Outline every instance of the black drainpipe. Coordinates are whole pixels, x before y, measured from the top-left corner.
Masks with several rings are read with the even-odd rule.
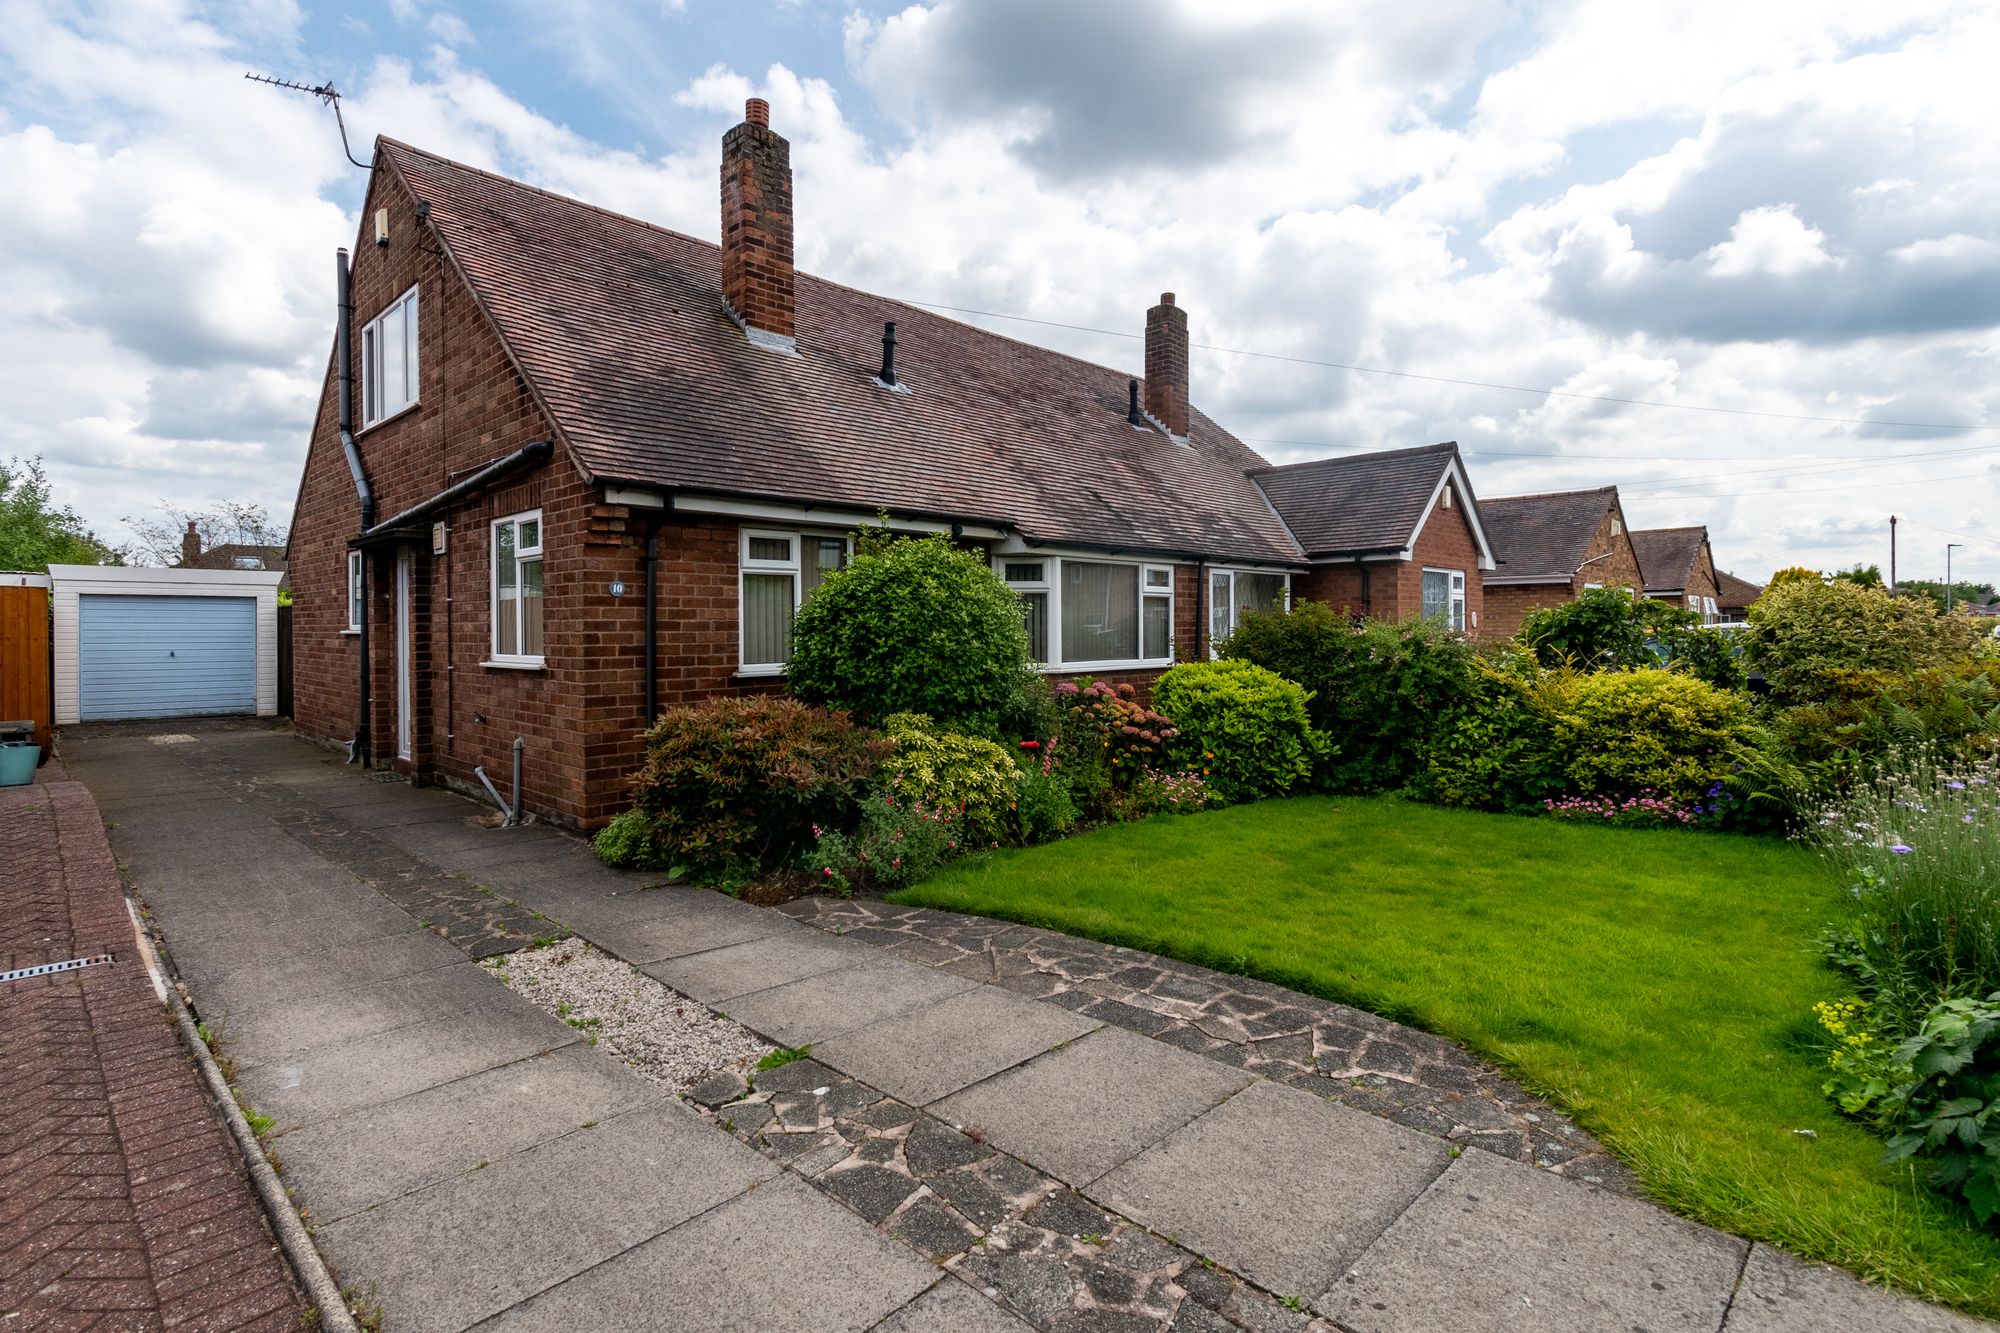
[[[1361,594],[1362,610],[1364,617],[1372,614],[1371,584],[1371,570],[1365,562],[1356,561],[1359,567],[1361,579]]]
[[[375,500],[353,432],[351,333],[354,311],[348,255],[344,248],[337,250],[337,294],[338,310],[336,340],[338,434],[353,479],[360,507],[360,532],[366,533],[375,522]],[[364,551],[361,563],[357,729],[350,745],[349,763],[366,762],[371,726],[370,691],[370,607],[368,595],[369,556]]]
[[[1197,586],[1196,591],[1196,624],[1194,660],[1203,660],[1207,655],[1203,650],[1204,637],[1208,632],[1208,625],[1205,611],[1205,601],[1208,581],[1205,568],[1206,558],[1197,556],[1196,561]]]

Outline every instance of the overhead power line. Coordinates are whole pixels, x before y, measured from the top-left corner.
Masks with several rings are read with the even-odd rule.
[[[1411,372],[1209,344],[1191,343],[1189,347],[1206,351],[1365,374],[1571,400],[1775,420],[1955,432],[2000,432],[2000,426],[1938,423],[1776,412],[1704,404],[1682,403],[1595,394]],[[905,303],[922,308],[1010,321],[1105,336],[1139,339],[1141,334],[953,305],[902,298]]]

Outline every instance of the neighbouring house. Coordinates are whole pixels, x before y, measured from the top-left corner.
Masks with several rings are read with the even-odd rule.
[[[1290,580],[1293,598],[1320,601],[1357,614],[1390,620],[1433,615],[1470,634],[1481,630],[1484,576],[1496,567],[1493,551],[1457,445],[1446,443],[1268,468],[1253,476],[1305,552],[1312,568]]]
[[[1719,586],[1706,526],[1696,526],[1633,531],[1630,538],[1642,572],[1645,596],[1655,599],[1679,602],[1702,616],[1705,623],[1716,623],[1719,618]]]
[[[287,568],[287,548],[282,545],[267,545],[236,543],[225,543],[204,549],[202,537],[194,520],[189,520],[181,539],[181,559],[176,563],[176,568],[188,568],[284,572]]]
[[[340,320],[296,506],[288,556],[295,589],[295,724],[422,779],[471,783],[476,765],[504,775],[515,737],[524,739],[526,808],[563,823],[592,828],[623,808],[647,722],[666,705],[781,687],[793,611],[850,553],[850,532],[882,513],[895,530],[944,533],[982,550],[1023,598],[1034,652],[1052,671],[1146,684],[1172,662],[1203,654],[1243,611],[1347,580],[1376,614],[1407,614],[1423,604],[1476,624],[1480,570],[1492,566],[1462,465],[1450,445],[1347,461],[1325,473],[1275,468],[1189,403],[1187,315],[1168,294],[1146,313],[1143,380],[794,271],[790,149],[757,100],[722,142],[720,247],[385,140],[377,141],[358,254],[338,265]],[[1356,476],[1372,517],[1351,534],[1310,496],[1320,482],[1352,495]]]
[[[1483,638],[1504,639],[1514,636],[1529,610],[1550,608],[1573,600],[1588,589],[1601,586],[1620,587],[1636,592],[1642,587],[1642,575],[1615,486],[1589,490],[1482,499],[1478,509],[1497,558],[1497,567],[1485,575]]]
[[[1718,588],[1717,609],[1722,623],[1745,623],[1750,605],[1764,592],[1761,586],[1719,569],[1716,574]]]

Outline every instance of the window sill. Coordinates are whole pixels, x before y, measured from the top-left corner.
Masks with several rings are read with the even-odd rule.
[[[544,658],[523,658],[521,659],[489,659],[481,661],[479,665],[487,669],[537,672],[546,670]]]
[[[410,413],[421,405],[421,399],[414,399],[395,411],[370,423],[364,424],[356,434],[357,439]]]
[[[345,637],[358,638],[360,634],[360,626],[350,626],[339,631],[340,636]]]
[[[764,681],[783,680],[786,674],[783,666],[762,667],[749,666],[738,668],[731,678],[736,681]]]
[[[1045,674],[1087,674],[1103,672],[1113,672],[1159,670],[1169,669],[1176,664],[1175,658],[1150,660],[1102,661],[1079,663],[1037,663],[1036,669]]]

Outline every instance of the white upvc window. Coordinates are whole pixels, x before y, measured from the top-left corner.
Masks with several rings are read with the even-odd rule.
[[[502,665],[540,667],[544,661],[544,590],[542,514],[538,509],[498,519],[491,526],[492,583],[491,588],[491,662]]]
[[[356,633],[360,631],[363,612],[362,571],[363,554],[359,551],[350,551],[347,555],[347,631]]]
[[[1685,597],[1687,607],[1690,611],[1699,612],[1701,609],[1701,598],[1697,595],[1688,593]]]
[[[1245,613],[1289,609],[1289,574],[1227,569],[1210,569],[1209,574],[1209,597],[1208,610],[1210,654],[1214,655],[1218,646],[1239,628]]]
[[[1705,623],[1713,624],[1719,619],[1716,599],[1712,597],[1702,597],[1701,602],[1701,610]]]
[[[1422,613],[1425,619],[1444,619],[1451,629],[1461,632],[1466,631],[1466,576],[1464,570],[1452,570],[1424,568],[1422,579]]]
[[[997,557],[995,571],[1022,598],[1023,618],[1034,660],[1052,670],[1102,670],[1171,664],[1174,652],[1174,571],[1172,565],[1040,555]]]
[[[793,621],[798,608],[817,590],[827,574],[846,566],[851,556],[851,541],[846,535],[822,532],[744,529],[740,532],[739,627],[740,668],[744,675],[781,675],[788,658]]]
[[[361,338],[361,375],[364,430],[415,406],[419,397],[418,314],[418,289],[414,286],[363,327]]]

